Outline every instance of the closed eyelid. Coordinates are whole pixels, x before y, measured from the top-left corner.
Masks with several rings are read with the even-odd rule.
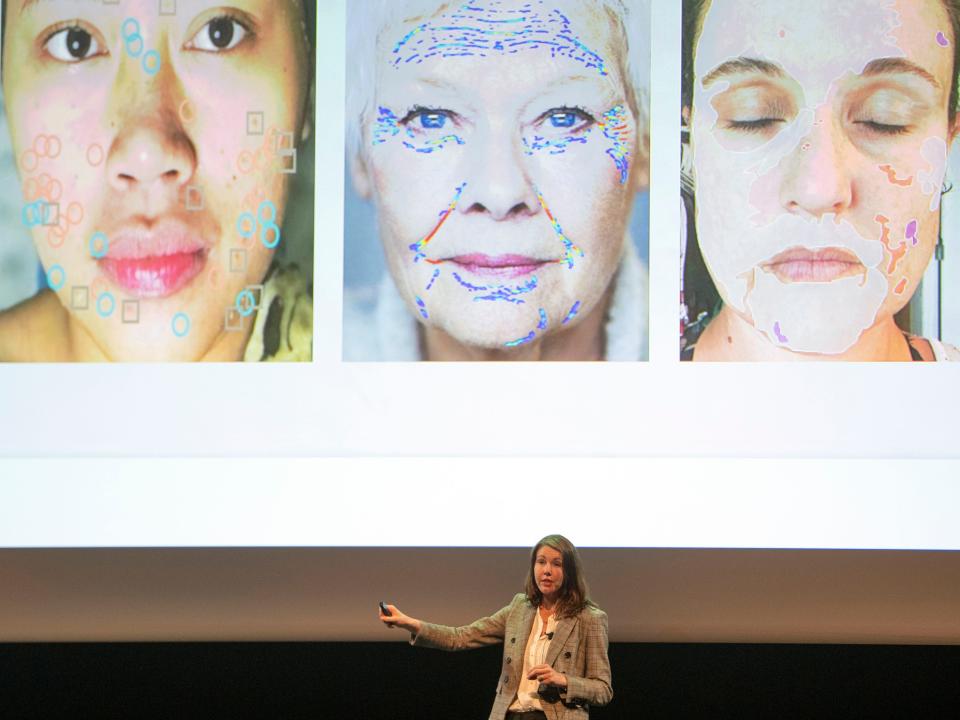
[[[784,118],[794,116],[797,112],[797,104],[794,99],[779,89],[765,91],[754,86],[743,88],[736,88],[725,91],[712,99],[711,103],[719,115],[725,116],[742,114],[759,115]]]
[[[796,111],[792,103],[787,102],[782,98],[774,98],[770,99],[762,99],[757,102],[748,102],[740,104],[739,108],[735,108],[747,113],[762,115],[766,117],[781,117],[792,116]]]

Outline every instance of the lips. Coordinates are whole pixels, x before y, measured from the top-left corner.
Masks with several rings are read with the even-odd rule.
[[[147,230],[140,228],[125,228],[111,235],[106,256],[98,260],[101,270],[115,283],[133,295],[142,298],[165,297],[175,294],[182,289],[204,269],[208,255],[208,245],[199,234],[180,222],[169,222]]]
[[[825,283],[846,277],[861,275],[865,272],[865,267],[854,253],[842,248],[825,248],[814,250],[798,247],[784,251],[761,265],[762,269],[775,274],[781,282],[790,283],[794,282]]]
[[[546,265],[553,264],[556,260],[544,260],[516,254],[507,254],[494,256],[477,253],[449,257],[446,261],[457,265],[464,270],[480,277],[512,279],[529,275]]]

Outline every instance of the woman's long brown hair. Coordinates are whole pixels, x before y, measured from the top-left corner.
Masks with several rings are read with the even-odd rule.
[[[563,582],[559,590],[556,611],[556,618],[572,617],[578,614],[586,607],[596,605],[590,600],[588,590],[577,548],[563,535],[554,534],[543,537],[532,549],[525,587],[526,598],[535,606],[539,607],[543,600],[543,594],[537,586],[534,572],[537,556],[543,546],[549,547],[562,554]]]

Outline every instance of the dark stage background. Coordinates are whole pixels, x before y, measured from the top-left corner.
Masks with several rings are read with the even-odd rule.
[[[501,659],[500,646],[456,654],[417,649],[395,643],[204,643],[0,644],[0,718],[320,718],[357,717],[369,719],[426,718],[484,719],[489,711]],[[615,643],[610,649],[615,697],[610,707],[592,710],[590,718],[704,718],[735,717],[960,718],[960,646],[662,644]]]

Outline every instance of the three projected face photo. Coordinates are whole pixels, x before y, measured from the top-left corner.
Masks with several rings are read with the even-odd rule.
[[[911,333],[922,309],[908,304],[915,295],[937,245],[948,151],[956,130],[957,3],[940,0],[813,0],[802,4],[765,0],[684,0],[684,102],[687,209],[693,219],[684,245],[686,257],[683,358],[698,360],[929,360],[950,358],[956,351],[940,342]],[[698,279],[693,269],[700,259],[708,272]]]
[[[344,357],[350,360],[638,360],[646,358],[646,227],[638,243],[629,221],[647,181],[647,122],[648,10],[645,2],[562,0],[515,0],[367,2],[348,5],[348,159],[355,191],[371,201],[386,267],[368,288],[347,287],[344,316]],[[345,239],[348,277],[356,246],[363,242],[348,213]]]
[[[312,343],[312,281],[313,163],[303,146],[311,133],[313,7],[298,0],[240,0],[225,6],[201,0],[48,0],[25,2],[5,2],[3,42],[3,97],[11,144],[4,154],[19,187],[20,203],[5,221],[5,252],[16,253],[34,287],[21,298],[4,297],[7,308],[0,313],[0,361],[83,361],[310,360]],[[25,248],[12,247],[20,235]]]

